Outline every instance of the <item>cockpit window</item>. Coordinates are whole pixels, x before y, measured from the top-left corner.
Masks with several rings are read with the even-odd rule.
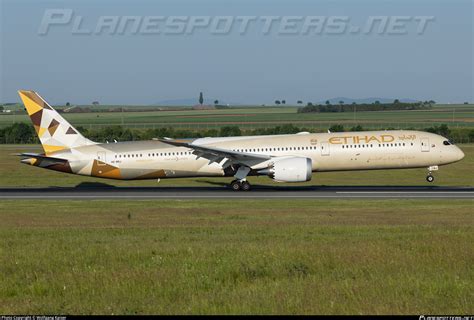
[[[448,140],[443,141],[443,144],[446,145],[450,145],[454,144],[450,141]]]

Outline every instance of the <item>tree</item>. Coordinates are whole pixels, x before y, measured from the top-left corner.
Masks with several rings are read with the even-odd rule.
[[[280,105],[282,103],[278,100],[276,100],[275,103],[276,105]]]
[[[363,127],[360,125],[358,125],[353,127],[349,130],[352,131],[357,132],[364,131]]]
[[[94,101],[93,100],[92,105],[96,106],[100,104],[99,103],[98,101]]]
[[[400,103],[399,99],[395,99],[393,103],[394,104],[399,104]]]
[[[16,143],[20,142],[21,143],[30,142],[30,143],[35,141],[36,135],[35,131],[32,125],[25,123],[21,122],[19,123],[14,123],[5,134],[6,141],[10,143]]]
[[[469,133],[469,142],[474,142],[474,129],[472,129]]]
[[[344,105],[344,101],[340,100],[339,103],[340,105]]]
[[[373,103],[376,105],[380,105],[380,101],[377,100]]]
[[[281,102],[282,104],[286,104],[286,100],[282,100]]]
[[[468,102],[464,102],[465,105],[468,105],[470,103]]]
[[[128,129],[123,130],[120,136],[120,140],[123,141],[131,141],[135,140],[134,137],[134,136],[131,130],[127,128]]]
[[[0,106],[0,112],[3,112],[4,108],[3,106]]]
[[[297,127],[296,127],[292,124],[286,124],[280,127],[275,127],[278,128],[277,132],[274,133],[276,134],[294,134],[299,132],[301,130]]]
[[[310,101],[309,103],[308,101],[307,106],[313,106],[313,105]]]
[[[66,106],[69,107],[70,106],[70,102],[66,102]]]
[[[344,132],[344,129],[343,125],[339,124],[335,125],[332,125],[329,129],[330,132]]]
[[[220,130],[220,136],[224,137],[235,136],[241,136],[241,129],[240,131],[239,127],[233,126],[225,126],[227,127],[222,127]]]
[[[199,100],[199,104],[201,104],[202,105],[204,101],[203,97],[203,93],[201,92],[200,91]]]
[[[216,99],[214,102],[214,105],[218,105],[219,103],[220,102]]]
[[[330,101],[328,100],[326,100],[325,104],[329,106],[330,105],[331,105]]]
[[[298,100],[297,103],[298,104],[303,104],[303,101],[302,100]]]
[[[431,128],[426,128],[425,131],[437,134],[445,137],[449,137],[451,132],[451,131],[447,125],[445,124],[443,124],[439,126],[429,127]]]
[[[434,105],[435,104],[437,103],[433,100],[430,100],[429,103],[430,104]]]
[[[439,126],[437,132],[438,130],[438,134],[445,137],[449,137],[451,132],[451,131],[446,124],[443,124]]]

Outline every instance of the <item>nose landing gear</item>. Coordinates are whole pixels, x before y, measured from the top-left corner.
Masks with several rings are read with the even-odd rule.
[[[432,171],[436,171],[438,170],[438,166],[430,166],[428,169],[428,176],[426,178],[427,182],[428,182],[432,183],[435,179],[433,175],[432,176]]]

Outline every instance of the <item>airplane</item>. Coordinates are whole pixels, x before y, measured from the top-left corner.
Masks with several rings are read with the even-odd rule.
[[[433,171],[437,171],[439,166],[453,163],[462,160],[465,154],[450,141],[442,136],[426,132],[406,130],[383,131],[316,133],[301,132],[296,134],[257,136],[222,137],[210,138],[186,139],[159,138],[149,141],[141,141],[106,143],[98,143],[87,139],[46,102],[40,95],[33,91],[20,90],[18,92],[30,117],[43,148],[43,153],[19,153],[22,163],[42,168],[79,175],[122,180],[136,180],[193,177],[235,177],[230,184],[231,189],[237,191],[247,191],[251,189],[247,176],[267,176],[278,182],[303,182],[310,181],[313,173],[333,171],[380,170],[411,168],[428,168],[428,174],[426,179],[429,183],[434,181]]]

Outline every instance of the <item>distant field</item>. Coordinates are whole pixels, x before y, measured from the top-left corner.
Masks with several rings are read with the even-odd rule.
[[[11,314],[287,314],[474,314],[474,284],[474,223],[473,200],[401,200],[361,201],[357,200],[291,201],[274,200],[192,201],[37,201],[0,201],[0,314]]]
[[[401,128],[413,127],[418,128],[428,127],[436,124],[445,123],[453,127],[474,127],[474,105],[437,105],[432,110],[402,111],[357,112],[354,119],[354,112],[336,113],[315,113],[297,114],[297,107],[257,107],[235,108],[220,110],[199,110],[126,112],[104,112],[64,114],[64,117],[74,125],[89,128],[111,125],[122,125],[130,127],[154,128],[165,127],[202,129],[217,128],[228,125],[236,125],[249,128],[271,127],[280,124],[290,123],[300,126],[306,126],[310,128],[326,129],[332,124],[343,123],[348,127],[360,124],[368,128],[384,128],[388,127]],[[30,121],[26,115],[0,114],[0,127],[9,125],[16,121]]]
[[[10,154],[22,152],[42,152],[40,145],[0,145],[0,187],[16,186],[21,187],[60,186],[74,186],[86,183],[103,183],[118,186],[198,186],[219,184],[224,185],[230,182],[232,178],[198,178],[161,180],[159,185],[156,180],[134,181],[118,181],[79,176],[56,172],[26,165],[20,163],[18,158]],[[474,144],[465,144],[460,146],[467,156],[461,162],[442,167],[439,171],[434,173],[436,180],[431,184],[425,181],[427,170],[423,169],[388,170],[372,171],[348,172],[314,173],[312,181],[307,183],[290,185],[393,185],[409,185],[474,186],[474,176],[473,172],[474,164]],[[281,183],[277,183],[266,177],[250,177],[249,181],[254,184],[282,185]]]

